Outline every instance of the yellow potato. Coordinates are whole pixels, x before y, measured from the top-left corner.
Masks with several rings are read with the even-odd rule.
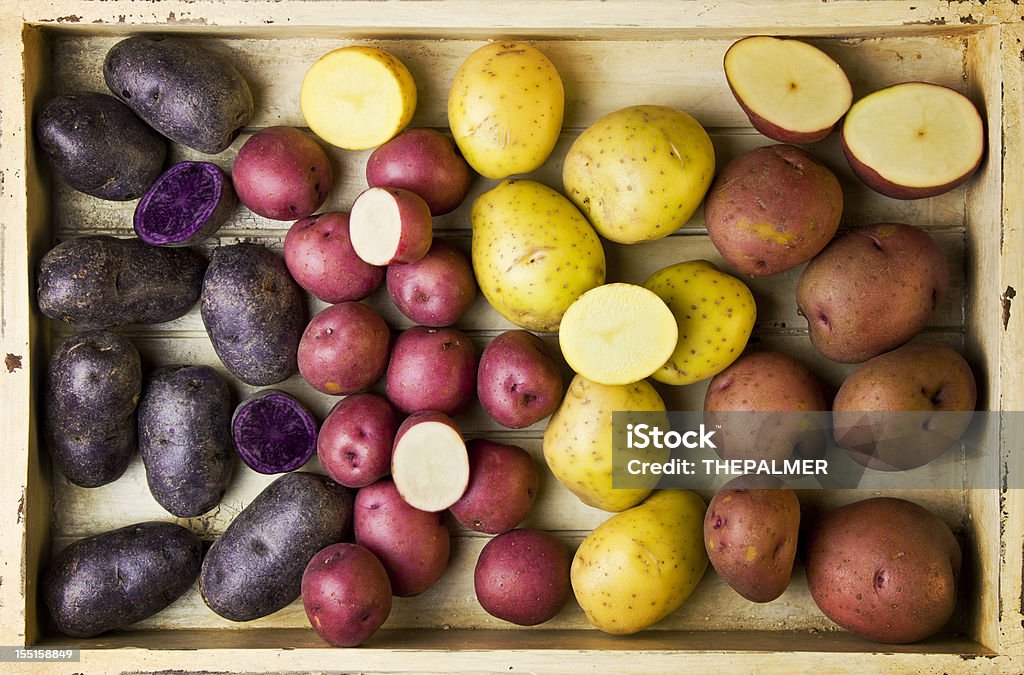
[[[686,223],[697,210],[710,186],[715,171],[715,156],[710,138],[701,125],[687,113],[663,106],[643,105],[622,109],[605,116],[584,131],[569,148],[563,167],[563,184],[567,195],[584,213],[601,236],[616,242],[628,244],[654,240],[668,235]]]
[[[613,464],[613,412],[641,411],[652,413],[641,421],[667,429],[664,401],[650,383],[645,380],[626,385],[604,385],[592,382],[577,374],[572,381],[559,409],[551,417],[544,435],[543,450],[548,467],[560,482],[586,504],[607,511],[623,511],[643,501],[650,493],[660,477],[632,478],[630,483],[639,487],[613,489],[613,469],[621,476],[625,476],[625,468],[630,459],[662,463],[668,460],[671,450],[652,447],[627,452],[622,429],[616,443],[621,451]],[[630,419],[641,420],[637,414]]]
[[[675,349],[678,333],[677,322],[665,302],[650,290],[632,284],[615,283],[603,285],[586,292],[571,305],[563,317],[559,330],[559,341],[564,358],[572,369],[594,382],[610,385],[627,384],[645,379],[661,367]]]
[[[675,385],[691,384],[716,375],[727,367],[742,354],[752,330],[756,316],[756,305],[750,290],[742,281],[719,270],[707,260],[696,260],[676,264],[658,271],[644,282],[644,287],[654,292],[668,305],[678,324],[678,341],[674,353],[651,377],[657,381]]]
[[[482,293],[499,314],[516,325],[532,330],[552,332],[557,331],[563,314],[581,294],[605,282],[605,257],[599,238],[581,213],[561,194],[534,181],[509,179],[477,198],[471,208],[472,240],[472,261],[475,275]]]
[[[449,92],[448,107],[449,127],[460,150],[472,168],[487,178],[500,179],[516,174],[532,171],[541,166],[550,154],[559,136],[564,114],[564,93],[562,81],[555,67],[542,52],[526,43],[503,41],[490,43],[472,53],[457,71]]]
[[[691,595],[707,568],[708,560],[702,537],[705,504],[696,493],[680,490],[658,491],[644,503],[612,517],[593,531],[580,545],[571,564],[571,582],[575,595],[589,622],[602,631],[615,634],[635,633],[660,621],[680,607]]]
[[[357,150],[372,148],[387,142],[410,123],[417,104],[417,93],[414,80],[405,65],[393,55],[380,49],[364,46],[352,46],[334,50],[322,56],[308,70],[303,81],[300,96],[300,107],[307,124],[314,133],[328,143],[344,149]]]

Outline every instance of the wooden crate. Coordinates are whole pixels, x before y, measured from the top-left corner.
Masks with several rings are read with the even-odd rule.
[[[452,564],[439,585],[416,598],[397,599],[389,624],[361,649],[330,649],[311,632],[299,603],[251,624],[230,624],[207,610],[194,589],[173,606],[129,630],[81,642],[54,635],[44,627],[37,599],[39,572],[54,553],[75,538],[145,519],[168,517],[148,495],[140,461],[111,486],[83,491],[52,475],[38,431],[39,389],[51,343],[67,331],[41,318],[33,302],[35,265],[55,240],[89,232],[129,234],[132,206],[86,198],[53,179],[33,146],[32,115],[50,95],[78,88],[105,91],[99,66],[107,49],[122,36],[145,31],[183,33],[231,56],[253,85],[258,110],[251,126],[304,125],[296,103],[302,75],[318,55],[350,42],[378,44],[403,58],[417,81],[421,99],[413,125],[444,127],[447,87],[456,68],[472,50],[492,37],[534,40],[561,71],[568,96],[563,140],[536,178],[560,188],[560,160],[575,134],[600,115],[628,104],[661,103],[690,111],[710,130],[720,162],[769,141],[753,132],[727,89],[721,66],[723,52],[736,37],[761,33],[804,36],[831,54],[848,70],[857,96],[890,83],[918,79],[947,84],[970,95],[987,117],[988,152],[980,173],[964,187],[930,200],[902,202],[881,197],[860,185],[847,170],[834,136],[812,149],[840,174],[847,201],[844,226],[891,220],[923,226],[939,240],[952,268],[953,286],[923,338],[962,347],[980,375],[981,406],[991,410],[1024,410],[1024,345],[1021,314],[1012,298],[1024,282],[1024,6],[1013,2],[829,2],[785,0],[778,2],[592,2],[585,0],[352,2],[88,2],[24,0],[0,8],[0,255],[2,259],[0,329],[5,360],[0,415],[5,451],[0,479],[0,645],[79,646],[83,662],[61,671],[229,670],[251,672],[323,670],[393,671],[503,670],[711,671],[878,670],[1017,672],[1024,670],[1024,636],[1021,581],[1024,498],[1020,490],[910,490],[901,494],[937,511],[964,541],[966,565],[958,612],[945,634],[916,645],[878,646],[837,630],[811,602],[801,569],[782,598],[764,606],[746,603],[709,571],[691,600],[657,627],[631,637],[609,637],[589,628],[575,603],[540,628],[511,630],[479,609],[472,591],[472,569],[485,537],[454,530]],[[850,370],[815,356],[792,298],[797,274],[750,282],[760,309],[755,339],[797,355],[835,384]],[[611,279],[637,281],[664,264],[697,257],[719,260],[698,217],[665,241],[631,247],[607,245]],[[126,330],[148,363],[201,362],[220,367],[195,311],[170,324]],[[553,530],[573,546],[608,515],[580,504],[545,471],[537,504],[526,525]],[[220,509],[187,524],[212,539],[270,479],[240,468]],[[339,179],[326,207],[346,209],[363,185],[362,168],[367,153],[332,151]],[[240,210],[219,235],[220,242],[251,238],[280,247],[284,227]],[[540,456],[540,425],[518,433],[496,429],[478,408],[459,418],[467,433],[514,440]],[[481,299],[460,324],[482,345],[507,325]],[[864,497],[863,492],[802,492],[809,513]],[[443,236],[468,243],[468,206],[438,220]],[[703,398],[703,386],[662,389],[671,407],[695,407]],[[1001,466],[1019,484],[1021,453],[1016,438],[1002,440]],[[324,414],[331,402],[294,378],[283,384]],[[371,301],[396,329],[409,324],[378,294]],[[239,143],[213,160],[228,168]],[[175,160],[197,156],[175,147]],[[474,196],[492,184],[479,179]],[[18,668],[50,672],[45,664]],[[250,392],[236,382],[236,396]]]

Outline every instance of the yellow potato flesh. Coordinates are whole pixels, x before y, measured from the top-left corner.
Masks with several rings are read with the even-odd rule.
[[[558,139],[564,112],[564,92],[561,79],[555,67],[542,52],[527,44],[506,41],[490,43],[472,53],[457,71],[449,92],[448,117],[453,137],[464,157],[473,169],[487,178],[498,179],[535,170],[545,162]]]
[[[627,384],[644,379],[660,368],[675,350],[678,332],[676,319],[663,300],[650,290],[631,284],[617,283],[600,286],[585,293],[565,312],[559,330],[560,347],[567,363],[574,371],[595,382],[611,385]]]
[[[654,292],[668,305],[678,325],[678,341],[673,353],[651,377],[657,381],[675,385],[691,384],[712,377],[726,368],[741,355],[750,336],[756,317],[756,305],[749,288],[740,280],[720,271],[708,261],[698,260],[672,265],[657,272],[644,283],[644,287]]]
[[[324,55],[309,68],[303,82],[300,95],[300,106],[307,124],[314,133],[328,143],[344,149],[357,150],[372,148],[387,142],[410,123],[417,104],[416,86],[410,73],[401,61],[389,53],[376,48],[355,46],[338,49]]]
[[[702,537],[705,503],[696,493],[680,490],[655,492],[646,502],[612,517],[593,531],[581,544],[571,565],[571,581],[575,595],[589,622],[604,632],[616,634],[630,634],[644,629],[660,621],[680,607],[691,595],[707,568],[708,560]]]

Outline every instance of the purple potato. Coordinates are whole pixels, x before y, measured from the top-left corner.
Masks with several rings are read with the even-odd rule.
[[[271,389],[258,392],[240,404],[236,409],[231,419],[231,433],[235,449],[245,464],[257,472],[265,474],[285,473],[302,467],[316,450],[318,429],[316,421],[308,409],[292,396],[284,392]]]
[[[162,174],[138,203],[134,216],[134,229],[139,238],[152,246],[187,246],[199,243],[213,235],[231,215],[238,202],[229,177],[216,165],[208,162],[179,162]]]

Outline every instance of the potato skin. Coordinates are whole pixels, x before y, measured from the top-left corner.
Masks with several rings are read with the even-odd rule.
[[[47,378],[45,404],[45,433],[51,456],[63,475],[71,482],[82,487],[97,487],[114,481],[124,473],[137,446],[135,413],[142,386],[140,357],[134,346],[122,337],[105,330],[80,332],[66,339],[51,356]]]
[[[106,55],[103,67],[104,78],[109,89],[152,127],[172,140],[205,153],[214,154],[226,149],[252,117],[254,110],[253,98],[246,80],[230,63],[193,40],[165,37],[134,36],[118,42]]]
[[[305,612],[315,632],[324,640],[334,646],[345,647],[356,646],[371,636],[388,619],[392,606],[392,593],[387,574],[381,562],[367,548],[351,543],[339,543],[327,547],[313,557],[303,574],[301,592]]]
[[[167,142],[115,97],[100,93],[80,92],[53,98],[44,105],[37,121],[37,135],[42,149],[54,171],[74,189],[98,198],[116,201],[125,201],[140,198],[160,175],[167,153]]]
[[[522,626],[538,625],[555,617],[565,605],[571,595],[569,554],[565,544],[546,532],[528,529],[517,529],[499,535],[488,541],[481,551],[474,572],[474,587],[477,598],[483,608],[492,616]]]
[[[305,472],[292,472],[281,476],[261,492],[234,520],[220,538],[215,541],[204,559],[200,576],[200,592],[207,605],[219,615],[233,621],[249,621],[272,613],[284,607],[299,597],[303,572],[314,555],[327,546],[341,541],[351,533],[353,493],[324,476]]]
[[[208,511],[219,503],[230,481],[233,465],[233,455],[230,442],[231,397],[227,383],[213,368],[203,365],[175,365],[159,368],[148,376],[138,408],[138,439],[149,488],[156,501],[173,515],[180,518],[195,517]]]
[[[939,631],[953,613],[962,558],[959,544],[947,525],[931,512],[909,501],[893,498],[874,498],[857,502],[828,512],[819,519],[809,534],[806,557],[808,586],[815,603],[835,623],[867,639],[884,643],[899,644],[919,641]]]
[[[137,239],[120,239],[104,235],[89,235],[64,241],[46,253],[40,263],[37,281],[37,299],[41,313],[53,319],[58,319],[78,328],[110,328],[124,325],[161,323],[184,316],[198,300],[206,262],[198,253],[186,248],[152,247]]]
[[[231,373],[248,384],[263,386],[278,383],[298,371],[297,350],[305,325],[305,306],[301,291],[289,275],[282,259],[263,246],[249,242],[218,247],[214,252],[202,284],[201,315],[208,334],[218,356]]]
[[[59,631],[72,637],[87,638],[140,621],[164,609],[190,588],[199,572],[202,555],[202,545],[199,539],[186,528],[170,522],[143,522],[76,541],[61,552],[42,578],[42,593],[52,619]]]

